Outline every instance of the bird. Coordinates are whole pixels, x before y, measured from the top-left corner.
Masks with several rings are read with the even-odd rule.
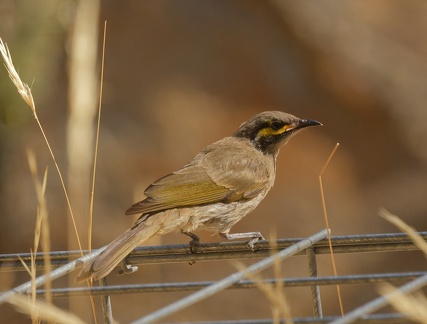
[[[132,250],[151,237],[178,230],[191,238],[189,250],[197,252],[199,237],[192,232],[198,229],[205,230],[228,240],[241,239],[249,239],[248,244],[253,251],[257,241],[264,238],[260,232],[230,233],[231,228],[245,216],[256,208],[273,186],[276,173],[276,161],[280,148],[288,142],[290,138],[304,128],[323,124],[315,120],[303,119],[281,111],[266,111],[260,113],[243,123],[232,136],[228,136],[207,146],[182,168],[159,179],[145,189],[145,199],[134,204],[124,213],[128,215],[141,214],[133,226],[115,239],[96,257],[85,264],[77,277],[77,282],[102,279],[121,263],[122,267],[121,273],[130,273],[136,271],[138,267],[128,265],[123,261]]]

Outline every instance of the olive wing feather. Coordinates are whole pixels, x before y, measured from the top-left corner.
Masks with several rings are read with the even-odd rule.
[[[250,156],[247,152],[247,144],[235,145],[234,150],[226,150],[221,146],[225,143],[220,141],[209,146],[185,167],[158,180],[148,187],[145,192],[146,199],[135,204],[127,210],[125,214],[152,213],[168,209],[221,202],[227,203],[243,199],[247,200],[255,197],[272,184],[270,172],[265,171],[271,169],[262,164],[271,162],[255,155]]]
[[[188,206],[206,204],[220,201],[227,197],[229,193],[229,189],[223,186],[219,186],[211,179],[203,168],[199,166],[188,166],[180,170],[170,174],[158,180],[148,187],[145,192],[146,199],[131,206],[126,212],[126,214],[146,213],[150,213],[167,209]]]

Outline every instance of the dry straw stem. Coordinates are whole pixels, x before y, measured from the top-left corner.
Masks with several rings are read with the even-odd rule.
[[[273,264],[274,274],[276,279],[276,284],[271,284],[264,282],[262,276],[256,273],[246,273],[245,276],[254,282],[258,288],[265,296],[269,302],[272,310],[273,322],[275,324],[281,323],[282,318],[288,324],[293,324],[292,316],[290,307],[285,294],[282,270],[282,264],[279,259],[275,259]],[[271,248],[272,254],[277,251],[276,238],[275,233],[270,235]],[[235,267],[240,271],[244,272],[246,268],[241,262],[234,262]]]
[[[31,265],[29,269],[21,259],[21,261],[30,276],[31,288],[31,302],[36,303],[36,286],[35,282],[37,275],[35,261],[35,255],[38,251],[43,224],[47,219],[47,212],[45,194],[47,179],[47,168],[45,171],[42,183],[38,178],[37,166],[35,156],[33,152],[27,149],[27,158],[29,165],[30,171],[32,175],[38,201],[37,213],[35,229],[33,250],[31,252]],[[51,296],[50,292],[51,288],[51,281],[47,280],[45,284],[47,291],[46,295],[48,303],[51,303]],[[36,313],[30,313],[32,321],[32,323],[39,323],[40,320]],[[44,258],[44,260],[50,269],[50,256]],[[48,248],[46,252],[51,251]]]
[[[39,244],[41,237],[41,245],[44,252],[44,273],[47,278],[45,285],[46,291],[45,298],[48,304],[52,302],[51,291],[51,282],[49,275],[52,269],[51,264],[50,252],[51,248],[49,219],[48,217],[47,204],[45,196],[47,177],[47,168],[45,171],[42,183],[38,177],[38,170],[35,155],[31,150],[27,150],[27,156],[31,174],[32,174],[34,184],[36,191],[38,202],[37,217],[34,238],[34,245],[33,249],[34,253],[37,253]],[[33,297],[35,300],[35,286],[34,281],[36,277],[36,272],[34,260],[34,254],[32,260],[31,278],[33,283],[32,290]]]
[[[22,312],[29,315],[33,318],[37,317],[42,320],[53,323],[85,324],[80,318],[73,314],[66,312],[51,304],[46,303],[41,301],[36,301],[34,302],[26,296],[19,295],[15,294],[8,297],[7,302],[13,305],[17,308]]]
[[[402,231],[408,234],[408,235],[414,243],[425,255],[427,258],[427,242],[425,242],[423,238],[419,235],[415,229],[404,222],[397,216],[392,214],[382,207],[379,211],[379,215],[394,225]]]
[[[19,93],[23,99],[31,109],[45,141],[54,163],[58,173],[63,189],[73,223],[76,236],[81,251],[82,249],[76,225],[74,216],[61,171],[60,170],[55,157],[43,128],[38,118],[34,101],[31,91],[31,89],[27,84],[22,81],[13,64],[12,58],[9,50],[7,44],[3,43],[2,39],[0,37],[0,52],[3,58],[5,67],[8,72],[10,78],[16,87]]]
[[[95,190],[96,171],[99,146],[99,142],[100,128],[102,107],[103,85],[104,74],[105,56],[106,40],[107,24],[107,20],[104,23],[104,32],[103,37],[102,56],[101,68],[100,85],[99,97],[98,112],[98,116],[96,133],[95,144],[94,158],[93,171],[91,192],[90,201],[89,211],[88,234],[88,248],[89,252],[91,251],[93,217],[94,194]]]
[[[427,300],[425,296],[420,292],[412,294],[406,294],[402,292],[398,289],[389,284],[384,284],[380,286],[379,291],[397,311],[405,315],[412,320],[421,323],[427,324]]]
[[[422,293],[412,294],[412,295],[403,293],[391,285],[387,284],[380,285],[379,291],[389,302],[389,303],[401,313],[406,315],[411,319],[420,323],[427,323],[427,299]],[[408,235],[414,243],[425,255],[427,258],[427,244],[414,228],[408,225],[397,216],[392,214],[382,207],[379,212],[379,215],[394,225],[402,231],[408,234]]]
[[[35,258],[35,252],[31,251],[31,265],[30,269],[22,258],[18,256],[23,266],[27,272],[30,276],[31,280],[31,292],[30,299],[32,303],[36,303],[36,288],[37,288],[35,284],[36,273]],[[40,321],[39,317],[36,314],[32,313],[30,314],[32,322],[33,323],[39,323]]]
[[[337,143],[328,158],[324,166],[319,174],[319,181],[321,197],[323,213],[325,225],[328,231],[328,243],[330,251],[331,259],[334,275],[337,276],[337,270],[331,239],[331,233],[329,224],[327,211],[324,192],[323,187],[323,183],[322,178],[323,174],[326,170],[331,160],[339,146],[339,143]],[[344,315],[344,311],[343,306],[340,288],[339,284],[336,286],[338,298],[338,300],[342,317]]]

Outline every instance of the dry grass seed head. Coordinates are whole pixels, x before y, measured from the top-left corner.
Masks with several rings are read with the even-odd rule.
[[[19,93],[23,99],[31,109],[34,115],[36,115],[35,103],[31,92],[31,88],[25,83],[21,79],[13,64],[12,58],[9,50],[7,44],[3,43],[2,39],[0,37],[0,50],[2,57],[3,55],[4,64],[8,73],[10,78],[16,87]]]

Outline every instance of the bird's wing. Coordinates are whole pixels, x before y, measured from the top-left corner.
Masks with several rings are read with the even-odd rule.
[[[274,178],[274,167],[271,160],[254,154],[248,155],[246,151],[235,150],[229,153],[227,159],[223,160],[221,164],[211,166],[208,170],[209,177],[216,183],[229,189],[230,190],[225,200],[226,202],[230,202],[243,199],[247,200],[256,197],[262,191],[270,187]],[[218,161],[218,159],[209,159],[212,161]]]
[[[265,189],[269,190],[274,180],[274,160],[266,157],[247,142],[239,141],[231,137],[227,137],[210,145],[200,153],[185,167],[156,181],[145,190],[146,199],[135,204],[126,211],[126,215],[152,213],[167,209],[215,203],[219,202],[228,203],[235,201],[252,199]]]
[[[173,208],[208,204],[220,202],[227,203],[243,199],[248,200],[254,198],[272,182],[268,172],[269,168],[263,164],[271,161],[247,153],[247,146],[242,147],[235,143],[232,151],[222,140],[209,146],[185,167],[158,180],[148,187],[145,192],[146,199],[135,204],[127,210],[125,214],[150,213]]]
[[[220,201],[226,198],[229,193],[229,189],[223,186],[218,185],[213,181],[202,167],[189,165],[156,181],[146,189],[145,194],[148,198],[139,202],[130,207],[125,214],[149,213],[172,208],[196,205],[206,204]]]

